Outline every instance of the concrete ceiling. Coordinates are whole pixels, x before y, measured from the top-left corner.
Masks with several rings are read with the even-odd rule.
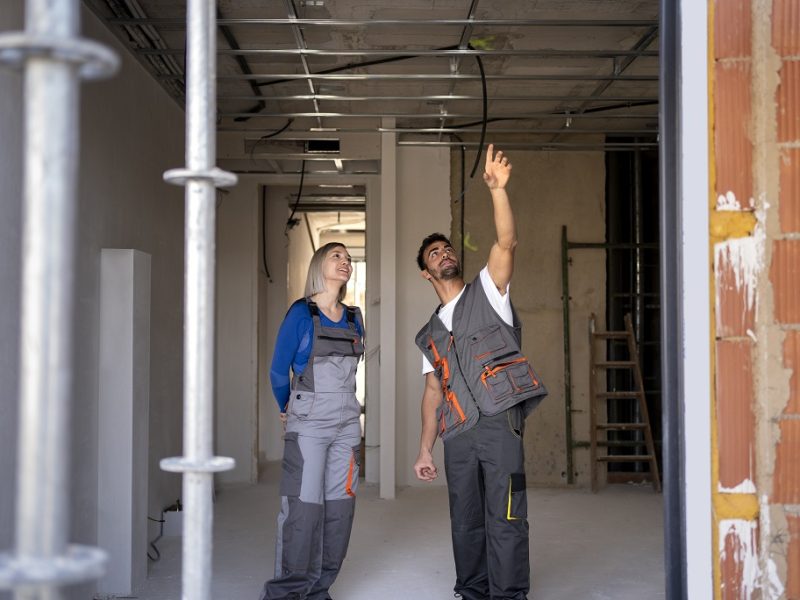
[[[484,104],[478,56],[485,70],[487,94],[487,140],[510,150],[514,148],[557,150],[590,149],[611,151],[656,145],[658,121],[658,0],[279,0],[219,0],[217,104],[221,167],[240,172],[358,174],[379,172],[379,145],[374,132],[382,130],[382,117],[394,117],[398,145],[466,145],[470,167],[479,143]],[[177,102],[184,103],[185,0],[85,0],[86,4],[113,30]],[[337,138],[341,144],[338,154],[309,153],[307,139]]]

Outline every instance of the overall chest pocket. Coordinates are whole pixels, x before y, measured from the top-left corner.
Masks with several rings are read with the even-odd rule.
[[[300,420],[304,420],[308,418],[312,411],[314,406],[315,394],[311,393],[292,392],[288,408],[289,412]]]

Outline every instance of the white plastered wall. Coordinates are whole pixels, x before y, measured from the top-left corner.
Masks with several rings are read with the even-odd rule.
[[[88,11],[83,10],[83,35],[116,48],[122,59],[121,71],[111,80],[86,84],[81,87],[78,241],[76,275],[74,407],[72,417],[71,493],[71,541],[92,544],[96,542],[100,252],[102,248],[134,248],[152,255],[151,358],[149,481],[149,512],[153,516],[180,495],[180,479],[157,468],[160,457],[181,454],[182,370],[183,193],[161,181],[163,170],[183,165],[183,113],[150,76],[142,69]],[[12,543],[16,444],[19,319],[20,229],[21,182],[23,165],[21,131],[23,101],[20,74],[1,69],[0,74],[0,301],[4,309],[0,318],[0,376],[4,383],[0,414],[0,480],[9,483],[0,487],[0,545],[5,549]],[[23,0],[6,0],[0,13],[0,31],[19,30],[23,25]],[[67,598],[91,598],[94,582],[70,588]]]
[[[257,297],[259,248],[258,229],[258,186],[254,181],[245,178],[234,187],[218,194],[217,209],[216,260],[215,435],[216,454],[234,458],[237,464],[233,470],[219,473],[215,479],[221,483],[254,483],[257,479],[258,377],[257,355],[258,329],[257,321],[258,303]]]

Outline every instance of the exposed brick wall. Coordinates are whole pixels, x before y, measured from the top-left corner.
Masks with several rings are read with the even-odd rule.
[[[775,322],[779,324],[785,335],[781,350],[783,365],[790,372],[789,391],[786,406],[778,417],[779,439],[776,443],[771,502],[785,514],[788,532],[773,532],[786,545],[779,551],[786,557],[785,596],[788,600],[800,600],[800,240],[798,236],[800,232],[800,0],[772,0],[771,46],[780,61],[778,73],[779,80],[775,96],[775,120],[779,162],[777,166],[779,175],[778,207],[780,235],[772,241],[772,261],[770,267],[770,279],[773,289]]]
[[[756,464],[755,390],[753,376],[758,278],[756,241],[753,237],[754,182],[752,124],[753,101],[752,96],[752,0],[711,0],[710,5],[713,11],[713,116],[712,148],[714,169],[711,223],[713,240],[715,327],[715,373],[714,420],[716,445],[713,488],[716,530],[714,536],[718,558],[715,570],[715,597],[723,600],[749,597],[753,587],[751,566],[756,558],[758,521],[752,515],[736,509],[754,503]]]

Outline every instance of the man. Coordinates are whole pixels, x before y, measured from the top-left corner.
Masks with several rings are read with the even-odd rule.
[[[446,236],[436,233],[424,239],[416,258],[423,277],[432,283],[441,304],[415,340],[423,355],[423,369],[426,379],[422,402],[422,431],[419,455],[414,467],[417,478],[431,482],[439,475],[431,454],[437,435],[443,438],[450,507],[452,539],[457,578],[454,591],[465,600],[526,599],[530,586],[527,509],[523,446],[524,419],[547,392],[520,351],[520,327],[508,295],[517,241],[514,219],[505,188],[512,168],[506,157],[489,144],[483,178],[491,193],[497,239],[490,251],[487,264],[471,284],[466,285],[454,250]]]

